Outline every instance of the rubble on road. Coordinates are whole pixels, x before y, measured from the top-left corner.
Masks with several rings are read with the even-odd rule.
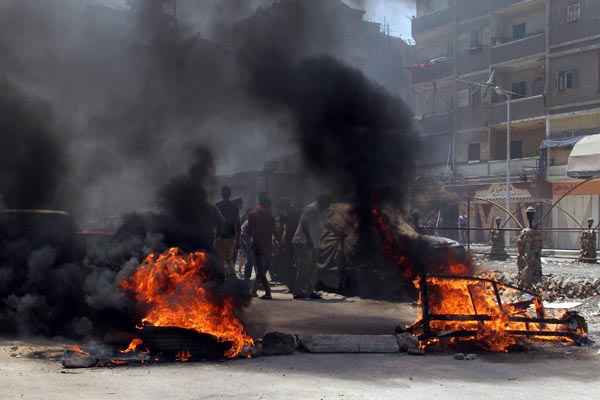
[[[588,278],[565,275],[557,275],[549,274],[543,276],[541,284],[538,286],[545,301],[555,301],[569,299],[586,299],[595,296],[600,295],[600,278]],[[517,274],[512,272],[496,271],[488,271],[480,275],[487,278],[496,280],[507,284],[514,285],[517,281]]]
[[[298,347],[298,343],[294,335],[277,332],[270,332],[263,337],[261,342],[262,348],[261,354],[266,356],[283,355],[288,355],[294,353]]]

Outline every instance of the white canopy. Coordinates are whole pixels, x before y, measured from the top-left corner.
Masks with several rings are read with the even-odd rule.
[[[600,134],[595,134],[584,137],[576,143],[569,157],[567,175],[572,178],[577,178],[582,179],[596,177],[600,177]]]

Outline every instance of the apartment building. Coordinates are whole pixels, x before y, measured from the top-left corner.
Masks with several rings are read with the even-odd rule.
[[[420,162],[420,175],[431,178],[425,182],[443,182],[447,190],[458,193],[457,213],[469,213],[472,226],[489,227],[496,216],[503,213],[489,201],[503,204],[506,196],[506,147],[510,148],[512,210],[521,221],[526,221],[525,210],[531,204],[542,210],[570,189],[574,183],[566,177],[566,163],[570,150],[579,137],[600,132],[600,0],[419,0],[412,28],[416,44],[417,62],[412,68],[412,83],[415,100],[415,112],[428,158]],[[563,200],[546,225],[565,227],[593,216],[597,221],[600,214],[600,185],[584,187]],[[506,97],[476,84],[487,82],[491,75],[496,85],[511,92],[511,143],[507,146],[507,112]],[[561,234],[549,239],[553,245],[567,248],[575,246],[575,236]]]

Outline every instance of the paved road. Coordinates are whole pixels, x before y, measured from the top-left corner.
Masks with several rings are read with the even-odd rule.
[[[526,399],[535,398],[568,400],[600,398],[600,356],[597,349],[565,348],[527,353],[484,355],[473,361],[457,361],[450,355],[409,356],[405,354],[361,355],[315,355],[300,353],[294,355],[217,363],[171,364],[107,369],[63,370],[60,363],[63,346],[60,342],[0,340],[0,399],[54,400],[143,399],[167,399],[198,400],[205,399],[250,400],[254,399],[353,400],[373,399],[380,400],[408,398],[412,400],[427,399]],[[292,301],[289,295],[279,291],[275,301],[255,301],[248,313],[251,330],[255,333],[273,329],[303,333],[361,333],[366,334],[389,333],[398,322],[408,323],[414,319],[414,305],[387,303],[329,296],[324,302]]]
[[[369,355],[316,355],[304,354],[217,363],[177,364],[131,368],[99,369],[64,371],[58,362],[9,357],[10,343],[5,343],[0,348],[0,399],[52,400],[145,399],[165,399],[198,400],[205,399],[276,400],[291,399],[314,400],[461,399],[512,400],[537,398],[546,400],[593,399],[600,398],[600,356],[589,354],[545,354],[536,353],[487,355],[473,361],[458,361],[449,355],[430,355],[418,357],[401,354]]]

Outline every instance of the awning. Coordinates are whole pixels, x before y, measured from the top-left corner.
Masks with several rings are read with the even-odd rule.
[[[600,177],[600,134],[599,134],[582,137],[575,145],[569,157],[567,175],[572,178],[584,179],[594,177]]]
[[[547,139],[543,140],[540,146],[540,149],[559,148],[569,147],[574,146],[580,140],[585,136],[574,136],[572,137],[556,139]]]

